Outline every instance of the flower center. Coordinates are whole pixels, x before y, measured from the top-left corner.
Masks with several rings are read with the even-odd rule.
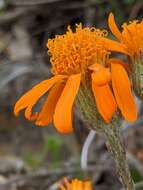
[[[103,30],[102,31],[93,27],[91,28],[85,27],[87,28],[82,28],[81,24],[77,25],[76,24],[76,29],[74,33],[69,26],[66,34],[57,36],[53,39],[49,39],[47,44],[48,50],[49,56],[50,54],[50,59],[52,66],[52,70],[53,74],[64,74],[68,75],[85,72],[88,66],[94,63],[104,64],[106,59],[107,59],[109,54],[104,47],[104,41],[102,40],[107,34],[107,32]]]

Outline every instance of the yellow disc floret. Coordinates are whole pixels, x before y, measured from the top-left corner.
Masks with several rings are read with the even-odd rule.
[[[74,33],[69,26],[65,35],[58,35],[53,39],[49,39],[47,45],[48,49],[48,53],[49,53],[51,57],[50,59],[52,66],[52,70],[53,74],[64,74],[69,75],[84,72],[87,68],[90,65],[94,63],[100,63],[104,64],[106,59],[107,58],[109,53],[108,53],[104,47],[104,43],[101,39],[107,35],[107,32],[103,30],[102,31],[93,27],[91,28],[87,27],[83,29],[81,24],[77,25],[76,24],[76,29]]]

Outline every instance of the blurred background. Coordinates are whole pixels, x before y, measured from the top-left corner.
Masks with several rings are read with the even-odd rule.
[[[33,124],[25,120],[23,116],[16,118],[13,113],[13,107],[17,99],[25,92],[33,86],[41,81],[50,77],[50,64],[46,46],[47,40],[54,37],[57,34],[63,34],[68,25],[74,26],[77,23],[82,22],[84,26],[93,26],[108,29],[107,22],[108,13],[112,11],[115,15],[119,26],[122,22],[134,19],[142,19],[143,15],[143,0],[48,0],[0,0],[0,190],[54,190],[58,189],[58,184],[66,175],[69,179],[76,176],[80,179],[91,179],[96,190],[112,190],[117,190],[122,187],[115,174],[115,168],[112,159],[108,153],[105,143],[105,139],[101,136],[96,137],[89,149],[88,166],[87,170],[83,172],[80,168],[80,157],[83,144],[89,132],[86,125],[75,110],[74,124],[75,132],[70,135],[62,135],[58,134],[52,125],[44,128],[37,127]],[[139,124],[123,133],[125,145],[128,151],[128,157],[133,177],[136,182],[143,181],[143,126]]]

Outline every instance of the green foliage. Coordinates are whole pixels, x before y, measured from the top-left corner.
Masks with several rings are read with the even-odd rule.
[[[44,138],[44,140],[41,149],[37,151],[36,149],[36,152],[32,150],[28,151],[24,154],[23,158],[26,163],[26,164],[32,168],[36,168],[42,164],[47,158],[52,160],[52,167],[54,167],[58,165],[61,160],[61,154],[60,154],[63,143],[63,141],[59,138],[56,136],[52,136],[46,135]]]
[[[134,170],[131,170],[131,174],[133,179],[135,183],[142,181],[143,181],[143,178],[140,174],[136,169],[132,169]]]
[[[24,156],[23,157],[23,158],[27,165],[34,169],[35,168],[37,168],[43,160],[43,154],[39,153],[41,152],[34,153],[31,151],[27,151],[29,152],[26,152]]]
[[[61,147],[63,143],[62,139],[55,136],[45,136],[44,141],[43,150],[45,154],[46,156],[46,154],[50,154],[50,157],[51,155],[53,161],[59,161],[61,159],[61,155],[60,153]]]

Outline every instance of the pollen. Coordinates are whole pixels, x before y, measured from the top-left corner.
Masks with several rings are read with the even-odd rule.
[[[52,65],[52,73],[56,75],[57,74],[64,74],[69,75],[79,73],[83,73],[88,67],[89,66],[94,63],[104,64],[109,54],[104,47],[104,43],[102,39],[107,36],[107,32],[104,30],[100,30],[93,27],[90,28],[88,27],[83,28],[81,23],[75,26],[75,31],[71,30],[71,26],[68,26],[67,31],[66,33],[62,35],[58,35],[53,39],[49,39],[47,44],[48,50],[48,52],[50,56],[50,61]]]
[[[136,55],[138,56],[143,50],[143,21],[139,22],[138,20],[134,20],[134,21],[127,23],[129,24],[125,23],[122,25],[123,31],[122,33],[123,37],[123,42],[127,45],[128,49],[128,52],[129,50],[131,55]]]

